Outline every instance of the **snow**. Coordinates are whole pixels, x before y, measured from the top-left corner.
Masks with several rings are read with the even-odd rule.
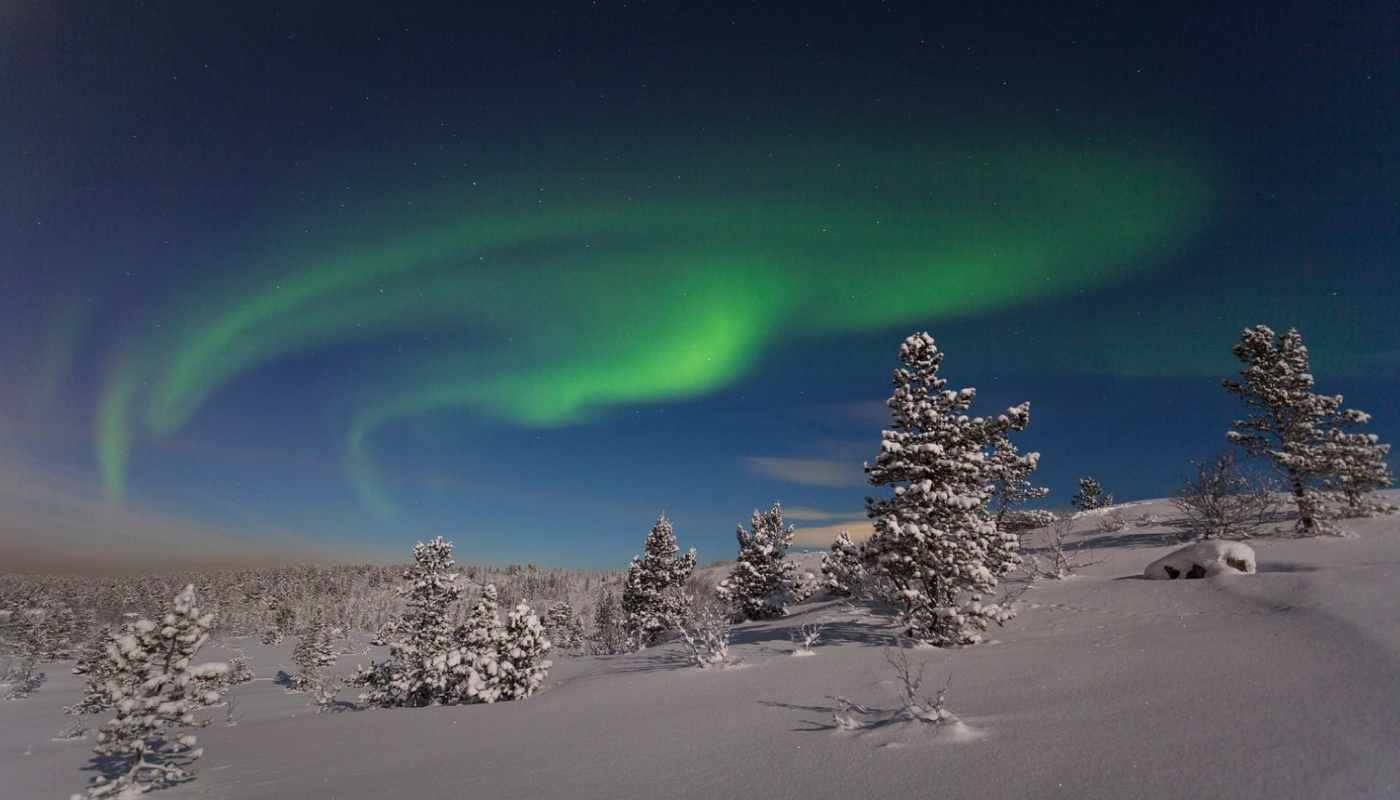
[[[1144,581],[1142,567],[1180,548],[1170,504],[1141,504],[1141,523],[1107,535],[1086,519],[1073,534],[1108,559],[1085,567],[1074,581],[1036,581],[1020,599],[1021,615],[974,647],[909,649],[909,664],[926,670],[925,690],[949,684],[945,708],[959,723],[902,715],[901,686],[884,652],[893,629],[867,605],[827,600],[797,605],[787,617],[735,626],[730,647],[742,668],[696,669],[677,641],[618,656],[557,657],[538,696],[505,703],[316,714],[305,695],[288,693],[271,678],[291,669],[291,645],[239,640],[259,678],[232,688],[238,725],[229,726],[221,707],[198,736],[204,751],[196,780],[149,795],[152,800],[268,800],[301,797],[371,800],[394,798],[714,798],[720,797],[1161,798],[1395,798],[1400,792],[1400,622],[1393,591],[1400,574],[1400,516],[1346,521],[1355,538],[1261,537],[1249,541],[1258,554],[1258,573],[1243,580]],[[60,711],[80,698],[83,677],[70,674],[70,664],[47,664],[47,679],[29,699],[0,702],[0,800],[55,799],[80,790],[90,775],[93,740],[55,740],[71,718]],[[824,624],[813,658],[792,658],[790,627]],[[854,730],[837,724],[838,696],[852,704]],[[198,659],[228,661],[232,654],[210,644]],[[343,656],[331,672],[350,673],[357,658]]]
[[[1168,580],[1182,578],[1203,578],[1223,575],[1254,574],[1257,568],[1254,550],[1241,542],[1220,540],[1207,540],[1194,543],[1154,561],[1145,568],[1143,577],[1150,580]]]

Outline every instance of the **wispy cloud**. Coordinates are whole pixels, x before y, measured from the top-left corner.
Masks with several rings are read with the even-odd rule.
[[[116,506],[106,503],[96,482],[9,452],[0,452],[0,564],[4,570],[17,572],[112,573],[149,572],[251,566],[326,559],[317,546],[292,533],[278,532],[276,546],[245,541],[240,534],[179,513],[130,505]]]
[[[835,541],[841,532],[848,532],[854,541],[864,541],[873,534],[873,525],[869,519],[861,518],[851,518],[845,521],[816,527],[797,527],[793,541],[797,545],[808,547],[827,548]]]
[[[799,521],[823,521],[849,519],[853,516],[848,512],[829,512],[818,509],[805,507],[783,507],[783,514],[785,519]]]
[[[861,464],[847,460],[819,458],[750,457],[745,461],[753,471],[761,475],[803,485],[830,487],[846,487],[865,485],[865,479]]]

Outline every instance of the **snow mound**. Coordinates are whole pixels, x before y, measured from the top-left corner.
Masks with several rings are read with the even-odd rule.
[[[1256,563],[1254,550],[1243,543],[1207,539],[1182,548],[1154,561],[1144,569],[1144,578],[1152,580],[1167,580],[1185,578],[1202,578],[1225,574],[1245,573],[1252,574],[1256,572]]]

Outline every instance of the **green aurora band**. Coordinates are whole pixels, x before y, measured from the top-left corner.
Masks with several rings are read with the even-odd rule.
[[[143,438],[167,436],[181,429],[215,393],[239,376],[278,359],[319,350],[415,337],[455,343],[455,348],[426,345],[378,362],[361,381],[346,437],[347,471],[364,499],[384,509],[389,501],[375,485],[371,444],[375,431],[395,421],[456,406],[521,426],[564,425],[619,405],[710,393],[739,379],[767,345],[802,336],[877,329],[1033,302],[1113,281],[1160,265],[1209,223],[1215,200],[1211,182],[1196,159],[1167,149],[1040,147],[962,147],[958,158],[938,159],[921,150],[836,157],[823,153],[765,154],[679,182],[664,168],[514,180],[492,200],[460,201],[457,221],[410,221],[394,233],[361,232],[309,256],[246,272],[244,284],[186,299],[159,334],[128,343],[111,362],[97,412],[97,451],[110,498],[121,497],[130,449]]]

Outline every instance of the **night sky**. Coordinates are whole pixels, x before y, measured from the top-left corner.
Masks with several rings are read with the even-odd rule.
[[[779,499],[807,545],[864,527],[862,462],[875,458],[899,342],[916,329],[936,337],[951,389],[975,385],[983,414],[1029,400],[1032,420],[1017,445],[1043,453],[1037,481],[1063,506],[1087,474],[1125,501],[1167,495],[1193,459],[1213,455],[1242,406],[1219,386],[1239,368],[1230,350],[1246,326],[1298,327],[1310,348],[1319,391],[1345,394],[1385,442],[1399,439],[1400,20],[1391,3],[1016,3],[844,2],[217,3],[46,0],[0,7],[0,571],[133,571],[315,560],[405,560],[414,541],[443,534],[462,562],[621,569],[662,509],[703,562],[733,556],[735,525]]]

